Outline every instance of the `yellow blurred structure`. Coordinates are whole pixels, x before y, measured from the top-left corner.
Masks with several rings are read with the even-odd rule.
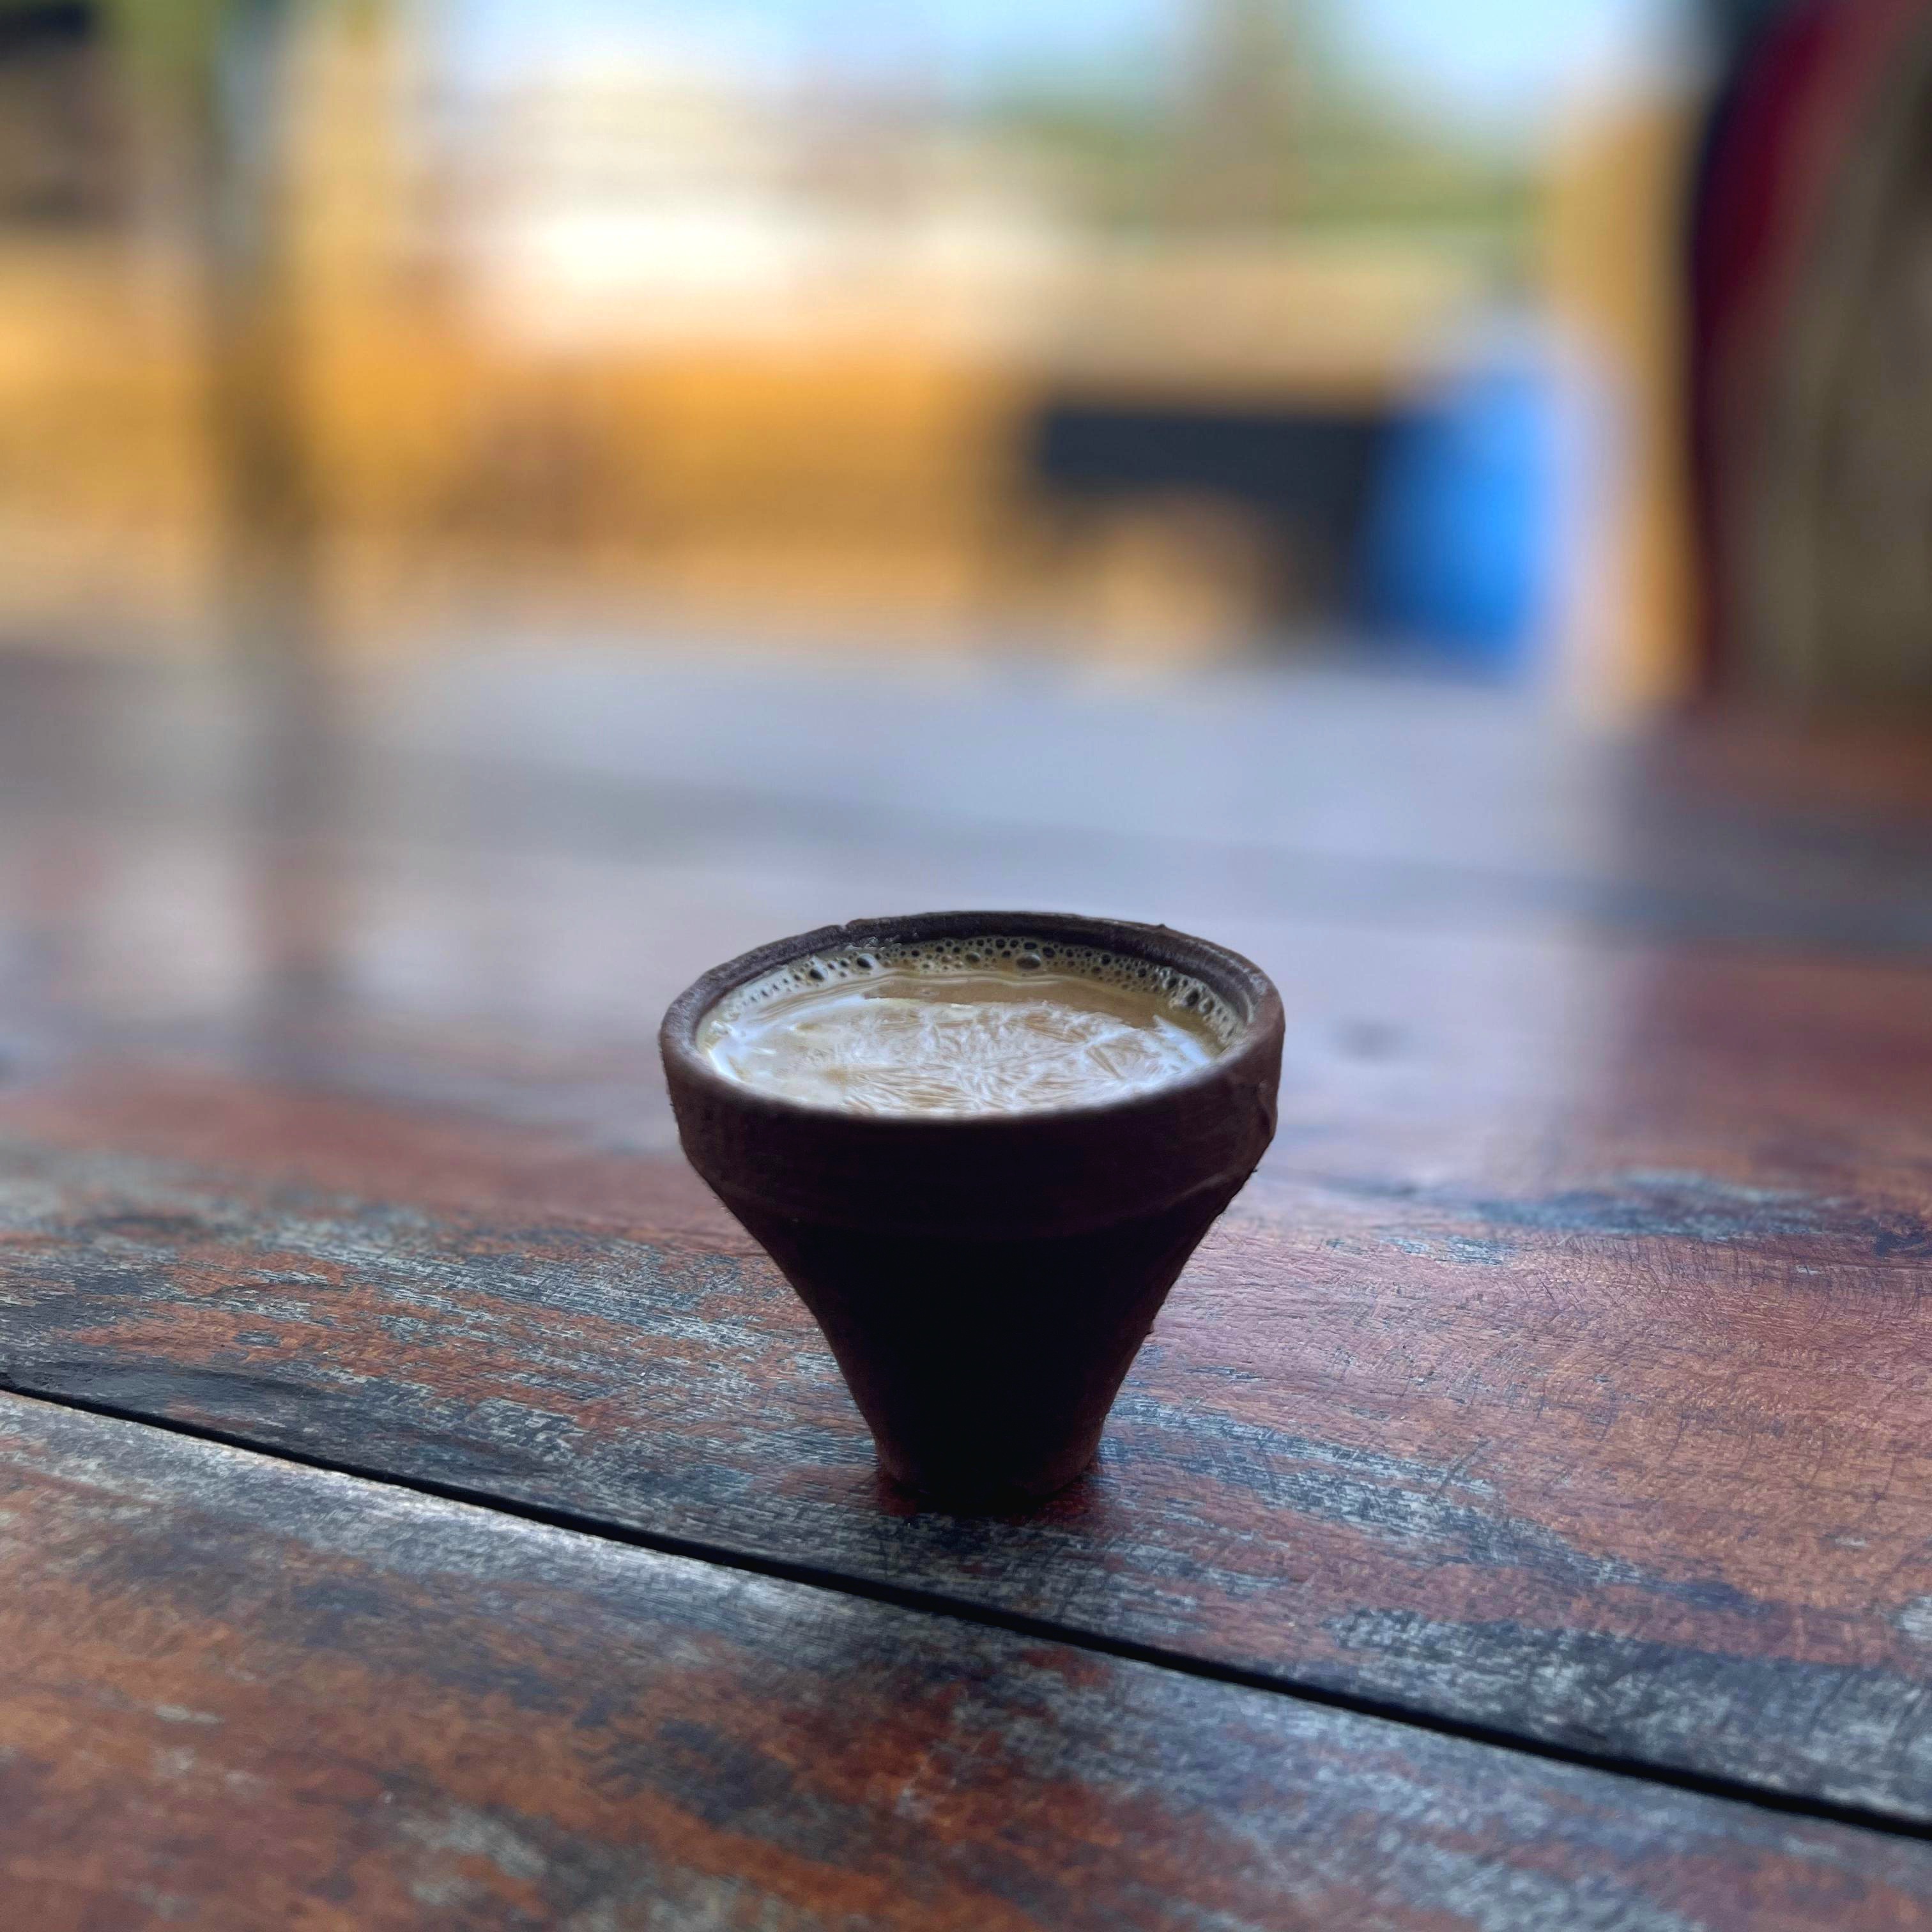
[[[202,361],[195,290],[184,260],[132,256],[118,238],[83,235],[14,239],[0,250],[0,634],[33,640],[112,638],[138,648],[188,646],[206,630],[215,515],[208,466]]]
[[[1684,421],[1682,279],[1687,172],[1697,122],[1693,102],[1680,98],[1590,122],[1564,147],[1551,173],[1546,232],[1546,285],[1556,316],[1574,332],[1604,388],[1600,415],[1615,436],[1607,482],[1587,536],[1593,554],[1578,578],[1564,620],[1575,685],[1589,700],[1618,709],[1648,707],[1687,696],[1693,682],[1696,614]]]

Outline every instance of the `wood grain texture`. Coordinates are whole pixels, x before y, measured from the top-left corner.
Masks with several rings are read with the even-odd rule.
[[[594,710],[538,682],[464,713],[460,679],[421,698],[414,721],[345,734],[298,784],[212,713],[116,681],[19,692],[1,664],[0,1022],[8,1052],[0,1371],[16,1385],[194,1421],[256,1440],[972,1602],[1596,1750],[1771,1784],[1932,1822],[1931,1354],[1922,1289],[1932,1244],[1932,838],[1923,748],[1728,730],[1606,755],[1461,698],[1382,723],[1378,687],[1349,707],[1319,685],[1102,702],[940,693],[923,713],[764,703],[764,734],[706,750],[701,682]],[[1282,1130],[1263,1175],[1181,1283],[1118,1412],[1099,1476],[1039,1518],[992,1524],[908,1513],[874,1484],[864,1436],[802,1312],[674,1160],[650,1040],[663,1000],[715,958],[819,920],[932,902],[1064,904],[1192,926],[1257,958],[1288,1000]],[[1020,801],[995,800],[948,746],[1002,719],[1040,776]],[[734,718],[758,694],[742,680],[710,713]],[[1149,775],[1124,801],[1120,758]]]
[[[1513,1192],[1379,1172],[1273,1177],[1212,1234],[1163,1315],[1111,1424],[1100,1474],[1033,1519],[983,1522],[916,1511],[875,1481],[867,1440],[814,1331],[774,1273],[674,1162],[586,1155],[566,1138],[210,1078],[139,1078],[124,1066],[98,1084],[23,1092],[0,1110],[8,1151],[4,1372],[14,1386],[175,1418],[260,1442],[904,1588],[920,1589],[1559,1742],[1932,1819],[1932,1564],[1923,1529],[1932,1476],[1932,1336],[1920,1286],[1925,1223],[1901,1206],[1684,1168],[1612,1166]]]
[[[63,1932],[188,1924],[214,1932],[290,1924],[328,1932],[426,1928],[716,1928],[716,1932],[1125,1932],[1125,1928],[1915,1928],[1932,1925],[1932,1847],[1642,1784],[933,1616],[632,1549],[13,1398],[1,1402],[0,1869],[10,1922]]]

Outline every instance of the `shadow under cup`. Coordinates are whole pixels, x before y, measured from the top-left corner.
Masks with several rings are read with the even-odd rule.
[[[881,1467],[897,1482],[950,1504],[994,1509],[1022,1506],[1069,1484],[1094,1460],[1106,1412],[1176,1277],[1207,1229],[1245,1182],[1273,1136],[1283,1026],[1280,996],[1261,970],[1236,953],[1168,928],[1055,914],[951,912],[830,926],[760,948],[710,971],[673,1003],[660,1032],[664,1064],[683,1148],[694,1168],[778,1264],[820,1325],[874,1436]],[[802,1104],[719,1072],[697,1044],[700,1023],[734,989],[815,955],[999,934],[1101,951],[1172,970],[1203,983],[1234,1016],[1232,1034],[1216,1058],[1169,1082],[1090,1105],[994,1114],[871,1114]]]

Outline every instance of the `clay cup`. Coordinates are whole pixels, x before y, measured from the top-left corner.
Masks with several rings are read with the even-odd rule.
[[[874,1438],[880,1466],[896,1483],[954,1508],[1000,1510],[1024,1507],[1072,1482],[1094,1459],[1106,1413],[1175,1280],[1205,1232],[1249,1178],[1274,1133],[1284,1017],[1276,989],[1255,965],[1226,949],[1166,928],[1059,914],[959,911],[868,920],[819,929],[759,948],[706,973],[670,1006],[660,1032],[663,1059],[682,1146],[693,1167],[772,1258],[815,1318]],[[730,1079],[697,1046],[699,1023],[724,995],[795,960],[836,950],[997,934],[1088,947],[1176,969],[1203,982],[1235,1016],[1234,1035],[1216,1059],[1168,1083],[1090,1105],[1005,1114],[881,1115],[808,1105]]]

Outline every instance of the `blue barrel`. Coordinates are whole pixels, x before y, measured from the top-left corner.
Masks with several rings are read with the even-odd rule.
[[[1372,638],[1486,675],[1509,676],[1526,673],[1548,632],[1557,581],[1559,520],[1557,401],[1553,373],[1538,358],[1519,353],[1479,362],[1396,418],[1370,491],[1357,573],[1356,616]]]

